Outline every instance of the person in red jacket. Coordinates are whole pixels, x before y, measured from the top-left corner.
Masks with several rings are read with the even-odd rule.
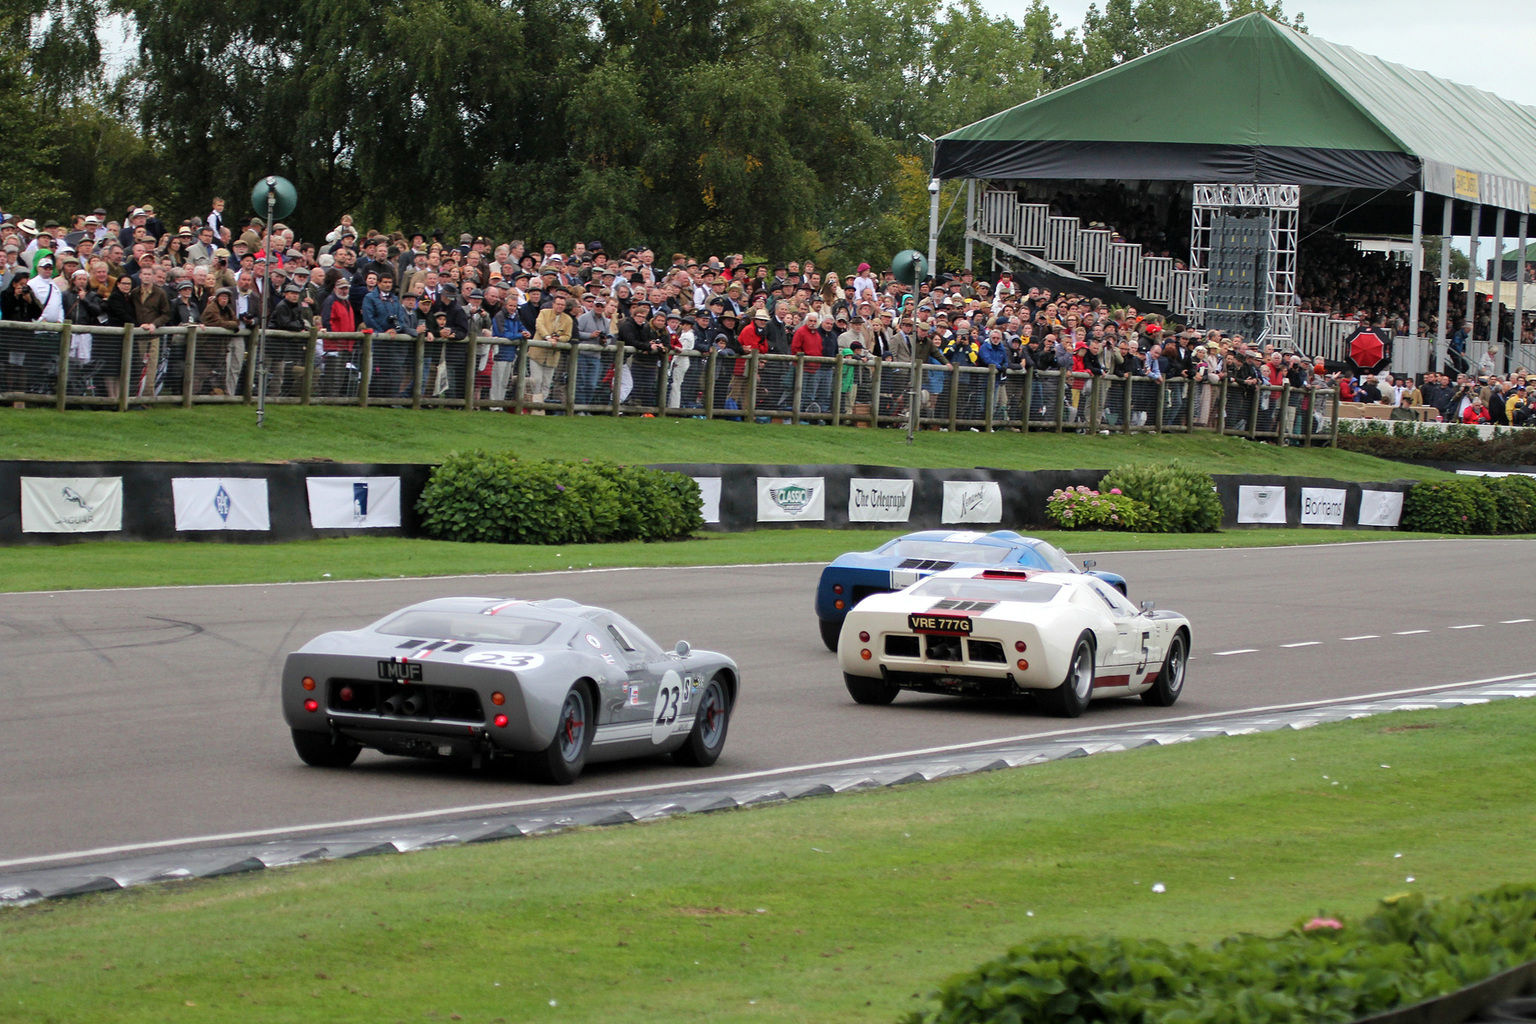
[[[330,295],[323,299],[320,306],[320,322],[322,331],[342,333],[354,332],[359,329],[359,318],[350,300],[351,282],[344,277],[337,280]],[[326,396],[341,396],[347,375],[346,368],[354,347],[353,339],[324,339],[320,354],[323,358],[319,394]]]
[[[1490,414],[1483,402],[1481,396],[1474,396],[1469,404],[1462,413],[1462,423],[1476,425],[1488,424],[1491,419]]]
[[[826,343],[833,330],[834,317],[828,313],[818,318],[812,314],[794,333],[791,345],[791,354],[802,354],[808,357],[817,357],[827,354],[835,354],[835,342],[830,345]],[[801,408],[803,412],[830,412],[830,372],[819,363],[807,361],[804,366]]]
[[[766,334],[770,317],[766,309],[759,307],[754,313],[749,323],[742,329],[737,337],[735,348],[743,358],[751,352],[764,352],[768,350]],[[729,397],[736,399],[740,407],[745,407],[744,392],[748,360],[744,358],[735,359],[734,375],[730,386]]]

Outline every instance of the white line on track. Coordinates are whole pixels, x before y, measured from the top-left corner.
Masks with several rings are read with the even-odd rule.
[[[1380,638],[1380,635],[1371,634],[1367,635],[1363,635],[1345,637],[1339,638],[1343,641],[1359,641]]]
[[[1422,634],[1430,632],[1429,630],[1423,629],[1416,629],[1412,630],[1398,631],[1393,635],[1404,636]]]
[[[1501,620],[1500,624],[1514,624],[1529,623],[1533,621],[1531,618],[1517,618],[1519,619]]]
[[[1450,626],[1449,629],[1455,630],[1459,630],[1479,628],[1484,628],[1484,624],[1467,624],[1463,625]]]
[[[1232,655],[1252,653],[1257,653],[1257,649],[1236,649],[1227,651],[1213,652],[1213,656],[1222,657]]]
[[[1317,641],[1305,641],[1303,642],[1299,642],[1283,644],[1279,645],[1283,648],[1298,648],[1319,645],[1323,642]]]
[[[935,755],[1063,737],[1090,732],[1117,732],[1250,715],[1291,711],[1399,697],[1516,680],[1533,680],[1531,672],[1320,700],[1257,707],[1127,723],[1117,726],[1086,726],[773,769],[709,778],[577,793],[561,796],[470,805],[415,812],[137,843],[55,854],[0,860],[0,869],[171,848],[292,835],[320,830],[342,830],[455,816],[459,818],[531,807],[553,807],[560,804],[616,798],[826,770],[906,758]]]

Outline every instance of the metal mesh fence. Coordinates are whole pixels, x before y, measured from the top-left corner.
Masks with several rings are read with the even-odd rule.
[[[988,393],[992,385],[992,375],[989,368],[959,365],[955,367],[952,377],[955,391],[952,403],[955,412],[954,421],[957,426],[973,427],[979,429],[988,425]]]
[[[372,357],[368,391],[371,404],[406,404],[412,399],[417,379],[426,379],[421,373],[422,367],[415,364],[418,340],[413,336],[403,334],[387,335],[374,335],[372,343]]]
[[[194,398],[228,398],[243,395],[243,376],[248,342],[246,336],[219,330],[200,330],[196,336],[191,368],[190,389]],[[114,337],[110,342],[118,343]]]
[[[59,335],[56,330],[43,330],[0,327],[0,393],[19,395],[51,395],[55,391],[59,354]]]

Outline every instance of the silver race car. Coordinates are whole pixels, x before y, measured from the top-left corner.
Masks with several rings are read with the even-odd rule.
[[[680,763],[708,767],[721,755],[740,682],[735,661],[719,653],[692,650],[685,641],[667,653],[631,622],[611,611],[562,599],[528,601],[465,597],[436,599],[409,606],[361,629],[324,633],[287,657],[281,687],[283,711],[301,760],[316,767],[346,767],[354,762],[363,746],[403,756],[473,759],[477,763],[511,756],[538,780],[565,785],[577,778],[586,763],[669,753]]]

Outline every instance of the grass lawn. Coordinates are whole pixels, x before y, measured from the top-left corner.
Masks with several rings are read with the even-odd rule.
[[[906,531],[796,529],[704,534],[683,542],[543,546],[460,543],[417,539],[354,537],[257,545],[217,544],[217,558],[200,542],[95,542],[65,545],[0,548],[0,592],[138,586],[272,582],[522,572],[622,566],[721,565],[827,561],[850,549],[866,550]],[[1195,535],[1047,531],[1039,534],[1071,553],[1210,547],[1244,547],[1432,537],[1440,535],[1381,531],[1278,528]]]
[[[1378,897],[1410,889],[1452,896],[1529,878],[1536,762],[1529,756],[1536,701],[1510,701],[1450,711],[1410,712],[1314,728],[1148,749],[769,808],[156,887],[0,912],[0,1015],[9,1021],[162,1020],[359,1021],[894,1021],[946,977],[1021,941],[1052,935],[1109,933],[1206,942],[1240,930],[1273,934],[1321,911],[1348,917],[1367,914]]]
[[[256,429],[254,409],[229,405],[108,412],[0,409],[0,460],[282,461],[312,458],[365,463],[436,462],[451,451],[478,448],[514,450],[531,457],[574,458],[597,456],[630,463],[868,464],[907,467],[987,467],[1025,470],[1095,468],[1178,459],[1212,473],[1273,473],[1368,481],[1444,476],[1438,471],[1325,448],[1303,450],[1210,435],[1085,436],[1047,433],[949,434],[925,430],[910,447],[903,431],[774,426],[679,419],[531,417],[482,412],[281,406],[269,408],[266,428]]]

